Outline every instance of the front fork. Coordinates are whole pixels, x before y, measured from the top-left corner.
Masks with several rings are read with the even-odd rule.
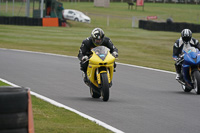
[[[99,68],[97,68],[96,73],[98,86],[99,85],[101,84],[101,73],[107,73],[108,79],[108,83],[110,83],[111,82],[109,69],[107,67],[106,70],[99,71]]]

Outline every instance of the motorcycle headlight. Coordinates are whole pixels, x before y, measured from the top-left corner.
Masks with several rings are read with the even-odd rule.
[[[103,60],[105,60],[106,55],[104,54],[99,54],[98,56]]]

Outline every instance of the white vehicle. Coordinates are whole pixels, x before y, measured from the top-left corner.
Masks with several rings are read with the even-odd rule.
[[[90,17],[87,16],[83,13],[79,11],[70,9],[66,9],[63,11],[63,15],[64,19],[78,21],[79,22],[83,22],[90,23],[91,21]]]

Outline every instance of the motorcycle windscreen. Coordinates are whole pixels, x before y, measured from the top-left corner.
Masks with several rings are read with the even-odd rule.
[[[106,57],[109,50],[107,47],[103,46],[99,46],[92,49],[92,51],[94,51],[96,55],[97,55],[104,61]]]
[[[198,52],[197,51],[197,49],[193,47],[191,47],[185,48],[184,46],[183,51],[183,52],[189,54]]]
[[[199,54],[199,50],[193,47],[191,47],[184,50],[184,51],[186,54],[186,56],[184,56],[184,59],[187,65],[188,64],[193,65],[194,62],[194,64],[199,63],[199,58],[198,60]]]

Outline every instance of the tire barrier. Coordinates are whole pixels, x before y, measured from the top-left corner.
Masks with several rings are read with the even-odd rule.
[[[184,29],[186,28],[190,29],[193,33],[200,33],[200,25],[196,24],[185,23],[181,23],[167,22],[157,22],[153,21],[139,20],[139,28],[146,29],[146,30],[161,31],[167,31],[180,32]]]
[[[33,115],[32,110],[32,105],[31,101],[30,90],[26,88],[20,87],[0,87],[0,133],[34,133]]]
[[[42,26],[42,19],[40,18],[35,18],[21,17],[12,17],[0,16],[0,24],[11,25],[17,25],[32,26]]]
[[[37,18],[21,17],[14,17],[0,16],[0,24],[11,25],[15,25],[30,26],[43,26],[43,22],[42,18]],[[59,19],[59,26],[62,26],[61,19]]]

